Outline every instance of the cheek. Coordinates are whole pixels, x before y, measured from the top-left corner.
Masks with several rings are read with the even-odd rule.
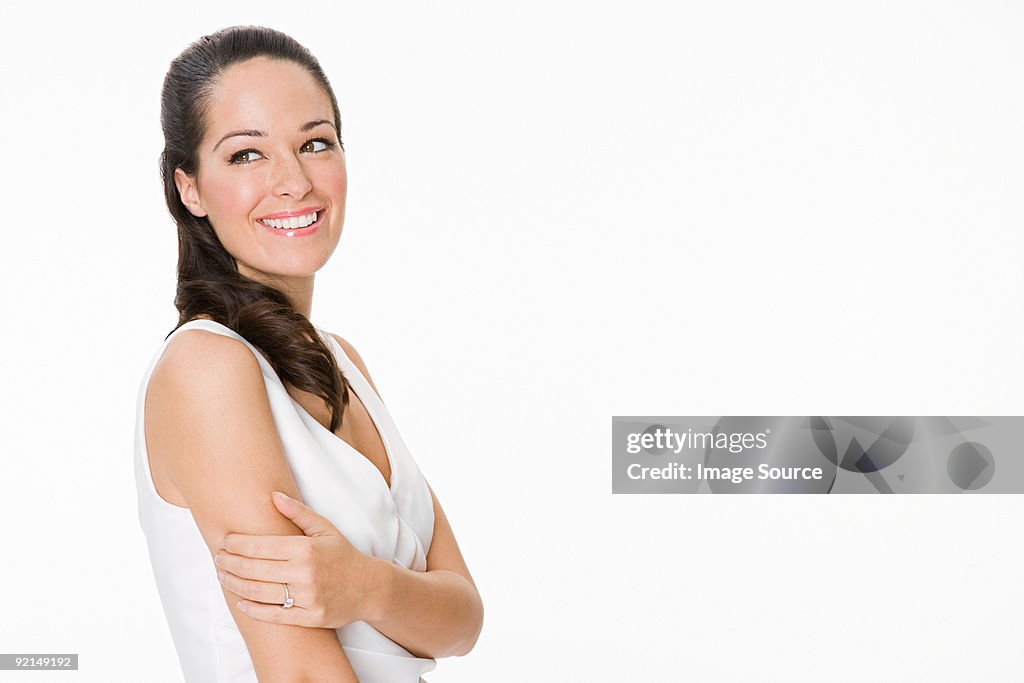
[[[338,202],[344,204],[347,193],[347,171],[345,166],[343,165],[335,169],[331,169],[323,178],[323,185],[328,194]]]
[[[209,179],[206,188],[206,207],[211,217],[219,227],[228,227],[233,224],[248,223],[251,214],[262,195],[261,188],[261,183],[252,177],[229,177],[223,175]]]

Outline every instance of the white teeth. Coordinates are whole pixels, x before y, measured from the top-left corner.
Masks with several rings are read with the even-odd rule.
[[[318,212],[311,212],[311,213],[299,216],[282,219],[261,219],[261,222],[270,227],[278,229],[292,229],[306,227],[315,222],[317,218]]]

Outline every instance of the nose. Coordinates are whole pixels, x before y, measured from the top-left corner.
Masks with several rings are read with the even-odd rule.
[[[301,199],[312,190],[312,185],[303,167],[301,160],[292,155],[287,154],[278,157],[273,169],[272,184],[275,195],[282,197],[289,197],[293,199]]]

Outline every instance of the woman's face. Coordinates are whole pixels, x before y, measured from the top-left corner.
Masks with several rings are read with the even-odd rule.
[[[338,243],[344,223],[347,186],[345,158],[338,141],[330,99],[318,82],[301,66],[290,61],[256,58],[229,67],[216,84],[205,116],[206,132],[198,151],[198,172],[192,177],[177,169],[174,176],[183,202],[193,215],[207,217],[220,241],[237,262],[240,273],[264,283],[295,290],[311,288],[313,275],[327,262]]]

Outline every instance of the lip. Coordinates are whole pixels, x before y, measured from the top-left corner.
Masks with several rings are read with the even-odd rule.
[[[324,206],[315,206],[302,209],[280,212],[261,216],[257,218],[258,221],[266,219],[281,219],[294,217],[308,214],[315,211],[320,212],[324,211]]]
[[[317,218],[315,222],[303,228],[285,229],[272,228],[264,224],[260,218],[256,221],[258,225],[266,231],[270,232],[279,237],[285,237],[289,238],[306,236],[315,234],[323,223],[326,211],[320,207],[317,211]],[[309,209],[297,212],[291,212],[271,215],[264,218],[285,218],[297,215],[304,215],[310,212]]]

